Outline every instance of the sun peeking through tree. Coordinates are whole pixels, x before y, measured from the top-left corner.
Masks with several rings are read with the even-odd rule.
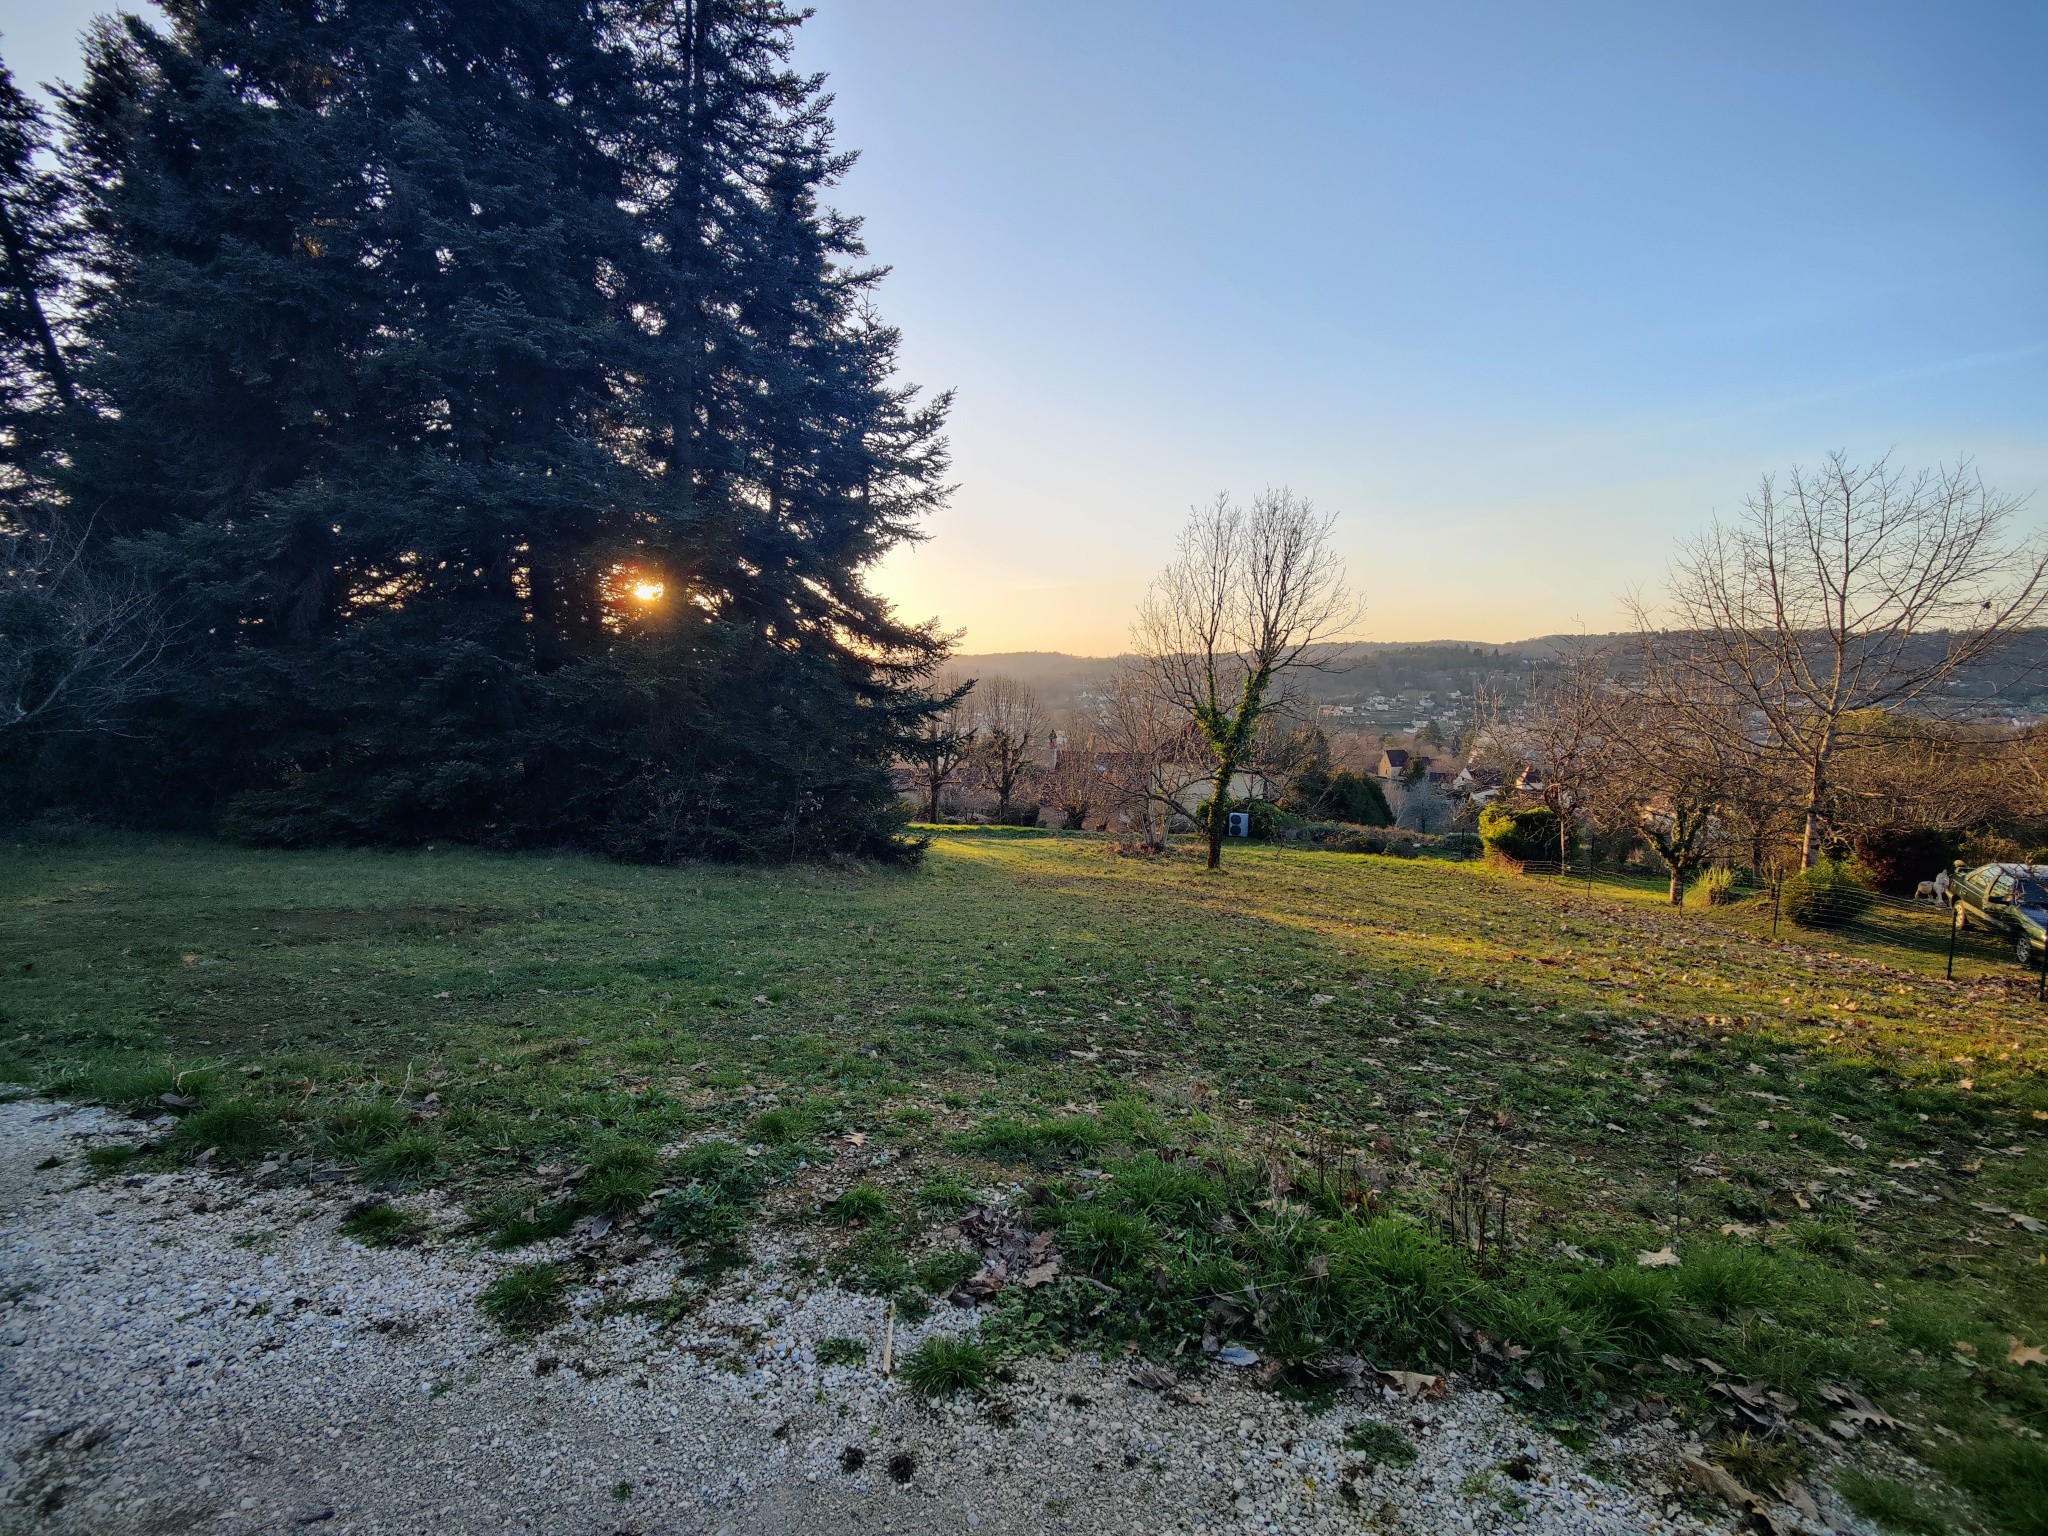
[[[41,411],[61,450],[27,467],[53,517],[91,508],[88,566],[174,598],[180,623],[155,695],[104,730],[47,735],[1,764],[11,792],[132,822],[211,825],[272,842],[471,840],[497,846],[576,844],[635,859],[908,852],[886,766],[933,708],[925,685],[948,647],[934,627],[902,621],[867,577],[946,495],[945,396],[926,401],[896,377],[897,333],[879,319],[858,222],[825,202],[852,159],[834,144],[822,80],[789,67],[799,13],[775,0],[510,0],[313,9],[174,0],[161,27],[133,17],[100,23],[61,122],[82,243],[62,302],[80,408]]]

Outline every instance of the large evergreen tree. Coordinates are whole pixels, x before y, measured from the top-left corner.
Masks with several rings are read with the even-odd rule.
[[[58,304],[64,295],[73,236],[65,183],[49,164],[50,136],[41,110],[18,86],[10,71],[0,63],[0,522],[34,537],[48,531],[38,525],[51,512],[45,458],[65,411],[75,402],[69,341]]]
[[[856,225],[821,202],[848,162],[832,148],[821,83],[786,67],[795,16],[777,0],[170,0],[165,32],[131,19],[99,29],[84,84],[66,100],[71,162],[90,231],[81,384],[98,407],[72,433],[66,495],[101,512],[99,558],[141,571],[181,603],[188,637],[175,678],[148,716],[67,769],[135,816],[220,818],[252,835],[293,841],[457,836],[504,844],[581,840],[629,856],[783,856],[895,848],[886,756],[929,706],[920,685],[944,647],[928,628],[902,625],[865,585],[865,571],[942,495],[944,399],[924,407],[894,381],[896,334],[872,319]]]

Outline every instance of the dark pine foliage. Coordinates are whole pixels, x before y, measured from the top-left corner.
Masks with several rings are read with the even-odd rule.
[[[895,381],[896,333],[873,318],[858,225],[822,201],[850,161],[833,147],[822,82],[787,67],[796,13],[770,0],[168,0],[165,31],[128,19],[95,33],[84,83],[65,100],[67,165],[86,228],[76,417],[56,484],[68,506],[92,509],[96,559],[143,574],[176,605],[182,639],[154,695],[119,731],[44,743],[29,786],[131,821],[207,825],[282,843],[458,838],[500,847],[573,843],[632,858],[775,858],[904,852],[886,762],[932,707],[923,686],[946,646],[935,630],[898,621],[864,576],[943,497],[945,408]]]
[[[9,532],[37,534],[53,513],[46,458],[59,431],[64,408],[75,396],[71,339],[57,302],[63,295],[75,236],[65,181],[49,166],[50,133],[38,106],[20,90],[10,71],[0,64],[0,512]]]

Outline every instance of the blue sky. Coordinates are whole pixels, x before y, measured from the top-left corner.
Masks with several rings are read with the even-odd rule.
[[[1920,463],[1971,453],[1994,485],[2033,496],[2029,517],[2048,520],[2048,90],[2048,7],[2037,4],[1402,5],[1023,0],[820,0],[800,57],[831,74],[842,141],[863,153],[839,200],[863,216],[913,379],[957,389],[955,498],[922,547],[891,559],[881,582],[909,610],[966,629],[965,648],[1113,651],[1190,502],[1285,482],[1332,510],[1368,611],[1366,637],[1501,639],[1619,622],[1618,595],[1658,583],[1676,535],[1737,503],[1761,471],[1838,448]],[[30,79],[74,72],[76,31],[96,6],[0,0],[6,55]]]

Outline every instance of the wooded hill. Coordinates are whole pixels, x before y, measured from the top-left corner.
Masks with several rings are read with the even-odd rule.
[[[1579,645],[1610,650],[1616,676],[1631,676],[1630,638],[1622,633],[1585,636],[1549,635],[1499,645],[1454,640],[1370,643],[1336,648],[1331,670],[1301,674],[1295,681],[1307,698],[1324,705],[1361,707],[1374,698],[1405,702],[1385,712],[1388,720],[1414,718],[1412,705],[1425,695],[1440,704],[1456,692],[1468,699],[1481,687],[1505,703],[1523,698],[1563,652]],[[2024,631],[2012,646],[1972,668],[1942,697],[1942,712],[1968,719],[2032,720],[2048,714],[2048,628]],[[1118,665],[1120,658],[1075,656],[1056,652],[961,654],[947,664],[962,677],[1008,676],[1028,685],[1053,708],[1077,708]],[[1945,644],[1945,636],[1933,633],[1918,642],[1931,649]]]

